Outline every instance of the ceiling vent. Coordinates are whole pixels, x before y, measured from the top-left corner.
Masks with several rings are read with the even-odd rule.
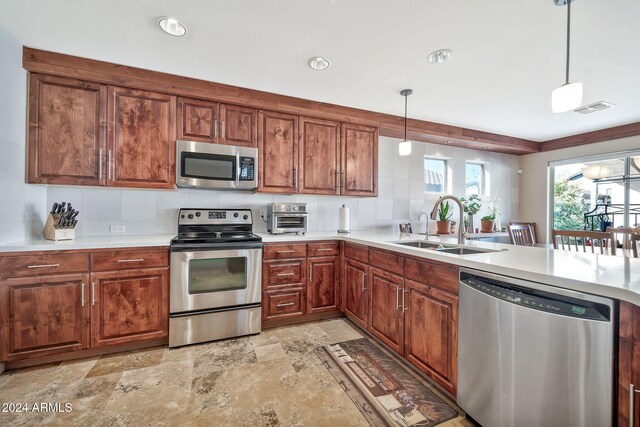
[[[572,110],[577,113],[584,114],[589,114],[611,108],[616,105],[608,102],[600,101]]]

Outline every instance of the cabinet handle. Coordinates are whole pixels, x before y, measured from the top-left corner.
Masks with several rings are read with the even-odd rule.
[[[101,179],[102,179],[103,175],[103,150],[99,148],[98,170],[99,168],[98,178]]]
[[[335,249],[331,248],[318,248],[317,251],[332,251]]]
[[[297,191],[298,188],[298,168],[294,169],[294,187]]]
[[[396,310],[399,310],[401,308],[399,304],[399,292],[400,288],[398,286],[396,289]]]
[[[59,262],[58,264],[52,264],[34,265],[28,265],[27,267],[28,269],[45,268],[54,268],[60,266]]]
[[[144,260],[144,258],[141,258],[137,259],[123,259],[116,261],[119,263],[139,262],[143,262]]]
[[[108,180],[111,180],[111,167],[112,151],[110,150],[108,150],[108,159],[107,166],[108,176]]]
[[[288,276],[292,276],[295,274],[293,273],[278,273],[277,276],[279,277]]]
[[[85,303],[85,284],[83,281],[81,288],[81,306],[84,307]]]
[[[309,265],[309,282],[312,282],[312,267],[313,266]]]
[[[92,306],[95,305],[95,282],[92,282],[91,295],[92,302]]]
[[[336,175],[336,192],[339,193],[340,189],[340,171],[338,170],[335,171]]]
[[[225,140],[225,121],[223,121],[221,122],[222,126],[222,140]]]
[[[362,279],[362,290],[363,292],[366,291],[367,288],[365,286],[365,281],[366,273],[363,272]]]
[[[344,192],[345,188],[345,177],[344,170],[342,170],[341,173],[341,184],[342,192]]]
[[[285,253],[292,253],[295,251],[293,250],[278,250],[277,252],[278,254]]]
[[[402,311],[404,312],[408,311],[408,308],[406,308],[405,303],[405,294],[407,291],[403,289],[402,292]]]
[[[214,138],[218,139],[218,123],[217,119],[214,119]]]
[[[292,306],[296,304],[293,302],[288,302],[290,303],[285,303],[277,304],[277,307],[279,307]]]
[[[629,425],[630,427],[634,427],[634,420],[635,416],[634,411],[634,407],[635,393],[640,393],[640,390],[636,390],[634,384],[630,384],[629,391],[630,408],[629,415]]]

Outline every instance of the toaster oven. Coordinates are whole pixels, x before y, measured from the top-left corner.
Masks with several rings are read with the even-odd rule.
[[[308,213],[306,209],[306,203],[271,203],[267,208],[267,230],[272,234],[279,234],[290,233],[305,234],[307,231],[308,217]]]

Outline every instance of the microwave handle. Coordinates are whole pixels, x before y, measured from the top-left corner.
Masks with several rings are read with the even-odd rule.
[[[241,164],[240,163],[240,154],[236,152],[236,170],[237,168],[236,175],[236,184],[239,185],[240,183]],[[224,133],[223,135],[223,140],[224,138]]]

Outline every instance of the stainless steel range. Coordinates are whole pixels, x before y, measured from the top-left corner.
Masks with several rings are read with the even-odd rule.
[[[262,239],[252,233],[252,212],[247,209],[181,209],[179,215],[178,236],[172,240],[170,249],[171,255],[169,347],[173,347],[261,332],[261,279]]]

